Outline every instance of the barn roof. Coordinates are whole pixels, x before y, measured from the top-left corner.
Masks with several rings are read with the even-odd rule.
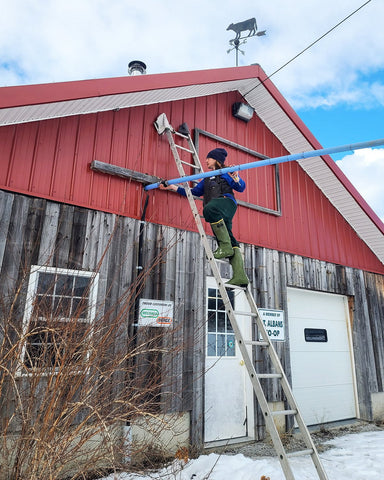
[[[220,69],[88,80],[70,82],[0,88],[0,126],[30,122],[74,115],[86,114],[211,95],[237,90],[255,110],[257,114],[290,153],[296,153],[323,148],[264,72],[258,64],[251,66]],[[326,156],[297,161],[335,207],[380,260],[384,264],[384,225],[331,158]]]

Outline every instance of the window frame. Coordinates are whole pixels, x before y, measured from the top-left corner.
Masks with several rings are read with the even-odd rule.
[[[206,339],[205,356],[211,358],[233,358],[237,356],[237,351],[236,338],[229,318],[225,309],[222,297],[218,288],[207,286],[206,295]],[[215,336],[215,355],[210,354],[210,336]],[[234,292],[229,290],[228,293],[231,303],[234,304],[235,300]],[[215,330],[210,329],[211,314],[214,314]],[[215,308],[209,307],[210,299],[214,299],[215,304]],[[231,336],[234,346],[228,346],[228,341]],[[214,297],[210,295],[210,290],[215,290],[215,295]],[[222,323],[223,330],[218,329],[219,322]],[[219,354],[219,349],[221,349],[224,348],[224,353]],[[219,315],[222,314],[223,318],[221,321]],[[218,308],[220,303],[224,308]]]
[[[87,309],[88,313],[87,317],[78,321],[90,324],[92,330],[96,315],[99,273],[90,271],[77,270],[46,266],[32,265],[29,278],[22,326],[23,338],[25,339],[33,316],[33,312],[35,304],[35,300],[38,294],[38,285],[39,275],[45,273],[63,276],[81,277],[90,279],[89,292],[87,296],[88,300],[88,305]],[[25,356],[28,346],[27,340],[24,339],[20,355],[20,360],[23,370],[19,369],[18,376],[29,376],[37,372],[43,376],[54,373],[55,369],[49,368],[49,366],[45,366],[41,368],[33,366],[26,369],[25,364]],[[70,322],[72,317],[62,317],[57,320],[63,322]],[[73,294],[70,298],[77,298]],[[89,352],[87,352],[87,358],[89,358]],[[26,370],[31,370],[27,374]]]
[[[204,136],[211,139],[234,148],[237,150],[244,152],[254,157],[258,160],[263,160],[271,158],[249,148],[222,137],[199,128],[194,128],[194,142],[197,153],[199,152],[200,136]],[[272,164],[271,167],[273,167],[274,173],[275,188],[274,195],[274,200],[276,205],[276,209],[270,208],[263,206],[243,201],[238,199],[236,200],[238,204],[247,208],[276,216],[282,216],[281,201],[280,175],[279,164]]]

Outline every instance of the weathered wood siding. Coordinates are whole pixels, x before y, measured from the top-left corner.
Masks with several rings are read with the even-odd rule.
[[[171,341],[183,347],[170,364],[163,359],[163,369],[172,380],[168,385],[170,409],[174,411],[191,411],[191,439],[194,444],[202,444],[205,346],[205,280],[210,271],[197,233],[172,228],[88,209],[0,191],[0,289],[2,317],[6,317],[19,285],[27,282],[31,264],[35,264],[83,270],[99,271],[98,301],[108,309],[121,299],[141,271],[150,269],[139,295],[144,298],[173,300],[175,304],[174,336]],[[260,307],[287,310],[287,286],[348,295],[350,300],[357,384],[361,418],[372,420],[371,394],[384,391],[384,277],[352,268],[245,244],[244,249],[246,269],[251,280],[254,295]],[[291,376],[289,341],[275,345],[287,374]],[[276,382],[269,382],[267,396],[270,401],[279,401],[284,399]],[[257,369],[269,369],[263,352],[257,351],[255,357]],[[264,420],[259,411],[257,417],[257,437],[262,438],[264,434]],[[22,318],[25,300],[25,291],[16,306],[16,313]],[[229,278],[231,274],[229,265],[221,262],[222,274]],[[127,321],[126,336],[130,331],[130,326],[135,320],[131,314]]]

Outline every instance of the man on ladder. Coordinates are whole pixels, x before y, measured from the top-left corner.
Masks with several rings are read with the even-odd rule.
[[[237,209],[237,203],[234,196],[234,191],[243,192],[246,187],[245,181],[239,176],[237,172],[233,172],[207,178],[200,181],[196,186],[190,190],[193,195],[198,197],[203,196],[203,215],[206,221],[210,223],[213,232],[218,243],[218,247],[213,254],[216,259],[228,258],[233,270],[233,277],[226,283],[244,287],[248,286],[249,280],[244,269],[244,264],[238,241],[237,241],[232,232],[232,221]],[[210,170],[218,170],[224,168],[224,163],[227,156],[227,151],[222,148],[216,148],[208,153],[206,159],[207,168]],[[179,186],[173,185],[166,186],[161,183],[160,188],[175,191],[181,195],[186,196],[185,188]]]

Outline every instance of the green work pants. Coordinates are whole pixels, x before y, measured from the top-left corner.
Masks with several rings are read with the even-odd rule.
[[[232,220],[237,210],[237,206],[234,201],[229,198],[225,197],[221,197],[219,198],[215,198],[209,201],[209,203],[204,207],[203,212],[204,217],[206,221],[210,223],[214,223],[222,219],[223,219],[229,234],[231,242],[232,247],[238,247],[239,245],[236,239],[233,235],[232,230]]]

